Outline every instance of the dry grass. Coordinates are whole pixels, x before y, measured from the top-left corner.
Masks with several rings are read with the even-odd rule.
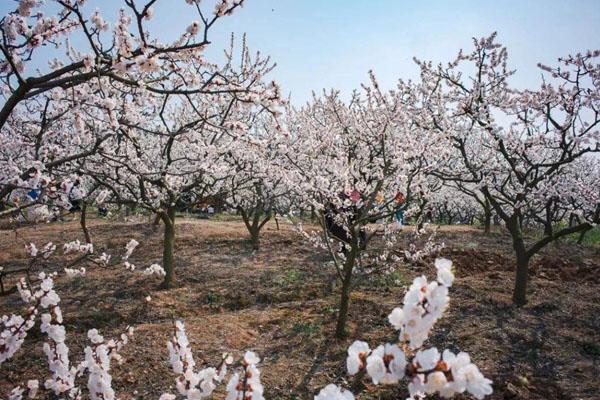
[[[375,344],[394,340],[394,332],[386,322],[387,313],[402,300],[404,289],[393,281],[409,282],[418,273],[432,273],[431,260],[413,265],[400,265],[393,279],[359,279],[352,300],[348,341],[336,341],[332,338],[337,300],[333,271],[323,266],[328,257],[303,243],[286,225],[278,232],[273,224],[264,229],[261,252],[251,253],[242,223],[231,221],[178,220],[176,247],[178,287],[164,292],[158,289],[159,279],[128,272],[119,266],[107,268],[90,267],[87,278],[57,280],[73,363],[81,359],[86,330],[96,326],[106,338],[118,335],[128,324],[137,327],[136,339],[122,352],[128,362],[113,369],[115,387],[120,398],[156,399],[161,392],[173,389],[173,375],[169,368],[165,343],[170,336],[173,318],[184,318],[197,362],[214,363],[224,351],[256,350],[262,357],[263,380],[267,399],[307,399],[328,382],[345,382],[345,349],[356,338]],[[599,361],[600,261],[598,248],[561,244],[551,247],[533,262],[529,305],[517,310],[510,303],[513,273],[509,238],[499,232],[486,236],[476,229],[465,227],[443,227],[438,237],[447,244],[442,254],[454,260],[458,278],[452,289],[452,305],[445,319],[438,324],[430,344],[470,352],[486,376],[494,380],[494,399],[600,399]],[[141,242],[130,261],[142,268],[160,260],[160,230],[156,232],[146,223],[110,223],[93,219],[89,224],[98,249],[117,254],[131,237]],[[49,241],[60,243],[82,237],[76,222],[67,222],[9,231],[0,231],[0,266],[23,265],[25,258],[24,243],[32,241],[39,245]],[[35,328],[22,350],[0,370],[0,398],[5,396],[11,384],[45,376],[45,362],[40,348],[44,338]],[[363,382],[349,382],[366,399],[395,399],[407,397],[404,388],[376,388]],[[2,314],[22,310],[17,294],[0,298]],[[149,305],[143,299],[149,294],[153,298]]]

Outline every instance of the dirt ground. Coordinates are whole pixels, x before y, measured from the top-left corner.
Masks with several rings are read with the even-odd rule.
[[[225,350],[240,355],[248,348],[261,355],[262,379],[267,399],[310,399],[327,383],[339,383],[353,387],[361,399],[403,399],[407,396],[405,383],[395,387],[376,387],[365,382],[349,380],[345,372],[346,347],[355,339],[367,340],[372,346],[395,339],[395,332],[387,322],[387,315],[402,299],[406,286],[418,273],[433,274],[432,258],[416,263],[399,264],[396,272],[389,276],[359,277],[352,295],[349,320],[349,338],[343,342],[332,339],[338,297],[333,270],[325,265],[328,256],[307,244],[288,226],[267,225],[262,236],[261,250],[253,254],[247,242],[245,228],[241,222],[181,219],[177,221],[176,256],[177,289],[159,290],[160,279],[126,271],[121,264],[110,267],[89,266],[86,278],[66,278],[64,274],[57,279],[72,365],[82,360],[87,330],[95,326],[107,338],[116,337],[130,325],[136,327],[135,339],[121,352],[127,362],[112,367],[113,385],[120,399],[156,399],[164,391],[176,392],[165,343],[171,337],[173,319],[184,319],[197,364],[215,364]],[[442,227],[437,238],[447,245],[440,255],[453,259],[457,278],[451,290],[451,308],[434,329],[429,345],[469,352],[484,374],[494,381],[492,399],[600,399],[600,248],[561,243],[549,247],[533,261],[528,305],[520,309],[512,307],[513,263],[509,237],[501,232],[486,235],[472,227]],[[161,229],[154,231],[148,222],[120,222],[91,219],[90,228],[98,251],[120,254],[130,237],[141,242],[129,260],[141,269],[161,260]],[[67,222],[0,231],[0,267],[13,267],[26,264],[24,244],[32,241],[40,247],[49,240],[57,244],[83,237],[76,222]],[[48,373],[42,350],[44,337],[36,326],[14,358],[0,366],[0,398],[5,398],[10,388],[31,378],[44,379]],[[0,297],[0,315],[25,310],[17,293]],[[50,269],[61,270],[64,264],[56,261]],[[214,398],[223,399],[223,387],[219,389]]]

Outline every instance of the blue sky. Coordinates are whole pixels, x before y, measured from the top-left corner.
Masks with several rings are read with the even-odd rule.
[[[521,87],[536,87],[539,82],[540,73],[536,66],[537,62],[552,64],[557,57],[578,51],[600,48],[600,0],[500,0],[496,1],[454,0],[247,0],[244,8],[231,17],[222,20],[212,34],[213,45],[208,55],[220,58],[221,50],[227,43],[230,31],[238,34],[247,33],[250,47],[272,57],[279,65],[271,76],[282,85],[285,94],[292,92],[292,102],[298,105],[309,99],[311,91],[335,87],[347,93],[366,80],[369,68],[374,70],[383,87],[391,87],[398,78],[415,78],[418,72],[411,57],[449,62],[460,48],[470,49],[471,37],[480,37],[497,30],[500,41],[508,46],[511,67],[518,70],[512,84]],[[185,29],[194,16],[184,0],[160,0],[151,27],[166,37],[173,38]],[[122,0],[90,0],[89,11],[98,6],[103,10],[107,20],[113,21]],[[14,7],[12,0],[0,0],[0,12],[5,13]],[[202,4],[213,6],[210,0],[204,0]]]

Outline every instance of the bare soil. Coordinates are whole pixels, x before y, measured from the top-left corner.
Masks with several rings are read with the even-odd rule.
[[[156,399],[164,391],[176,392],[165,343],[171,335],[174,318],[184,320],[197,363],[215,364],[226,350],[241,356],[246,348],[256,351],[262,358],[260,365],[267,399],[310,399],[327,383],[340,383],[353,387],[362,399],[404,399],[407,395],[404,383],[396,387],[376,387],[365,381],[348,380],[345,370],[345,352],[352,340],[361,339],[373,345],[395,340],[395,332],[387,322],[387,314],[401,302],[406,286],[417,274],[433,275],[432,257],[417,263],[400,264],[392,276],[358,277],[352,296],[348,340],[333,340],[338,295],[334,271],[326,265],[327,255],[312,248],[285,224],[278,231],[272,223],[262,233],[261,250],[253,253],[247,241],[247,232],[241,222],[178,219],[176,240],[177,288],[160,291],[160,278],[127,271],[120,265],[109,267],[88,266],[87,277],[67,279],[63,274],[57,280],[73,364],[82,360],[87,330],[96,327],[107,338],[116,337],[129,326],[135,326],[135,339],[121,352],[127,362],[112,367],[114,387],[120,399]],[[440,255],[453,259],[457,278],[451,290],[451,306],[444,319],[438,323],[428,344],[468,352],[486,376],[494,381],[494,399],[600,399],[600,248],[561,243],[550,246],[532,261],[528,306],[516,308],[510,303],[513,283],[513,259],[509,236],[501,232],[486,235],[473,227],[442,227],[437,237],[447,245]],[[120,222],[92,219],[89,224],[97,252],[120,254],[130,237],[141,242],[129,260],[141,269],[160,261],[162,229],[154,230],[148,222]],[[49,240],[57,244],[83,237],[76,221],[0,231],[0,267],[13,268],[26,264],[24,244],[33,241],[39,248]],[[42,350],[44,338],[37,327],[31,330],[22,349],[0,368],[0,398],[5,398],[11,388],[30,379],[45,379],[48,373]],[[17,293],[0,297],[0,314],[25,311]],[[65,260],[60,258],[49,269],[61,270]],[[214,398],[224,398],[222,387]],[[16,276],[6,282],[14,284]]]

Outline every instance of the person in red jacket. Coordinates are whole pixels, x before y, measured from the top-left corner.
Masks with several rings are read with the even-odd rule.
[[[404,216],[405,202],[406,200],[404,195],[402,192],[398,192],[395,197],[394,200],[396,204],[396,210],[394,216],[395,220],[401,228],[404,224]]]

